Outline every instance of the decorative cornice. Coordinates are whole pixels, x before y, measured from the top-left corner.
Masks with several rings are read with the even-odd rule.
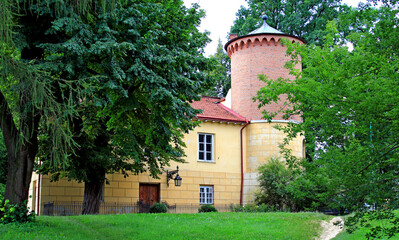
[[[290,39],[291,43],[299,42],[303,43],[303,40],[289,35],[283,34],[255,34],[253,35],[248,35],[241,37],[236,38],[231,40],[225,45],[225,49],[229,56],[230,58],[233,53],[234,53],[239,50],[253,46],[259,45],[260,46],[264,45],[271,46],[276,46],[281,45],[282,47],[281,39],[284,38]]]

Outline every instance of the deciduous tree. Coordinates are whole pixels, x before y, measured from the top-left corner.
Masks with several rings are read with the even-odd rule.
[[[294,81],[286,79],[268,79],[265,75],[260,78],[266,82],[267,86],[259,91],[257,98],[262,104],[276,101],[280,94],[288,94],[287,103],[293,107],[280,110],[288,117],[294,113],[302,116],[303,122],[279,128],[288,134],[285,144],[296,135],[305,133],[306,139],[307,159],[301,160],[292,156],[286,147],[283,151],[289,164],[304,174],[302,180],[312,183],[308,186],[325,186],[325,192],[315,196],[317,201],[325,203],[331,207],[352,210],[364,208],[366,204],[388,208],[397,206],[398,201],[399,143],[398,139],[399,125],[398,85],[399,77],[399,31],[398,8],[397,1],[387,1],[378,10],[366,4],[358,9],[353,9],[349,14],[341,16],[338,24],[344,23],[352,33],[343,39],[334,22],[330,22],[327,29],[329,33],[323,46],[287,44],[293,61],[287,64],[296,77]],[[304,66],[303,71],[299,72],[292,67],[301,59]],[[353,43],[353,50],[348,50],[347,42]],[[274,114],[266,114],[269,119]]]
[[[248,7],[241,6],[241,7],[236,14],[237,17],[233,25],[230,30],[230,33],[234,33],[240,35],[245,35],[261,26],[263,22],[261,17],[264,15],[268,16],[267,22],[270,26],[283,32],[291,35],[304,38],[309,44],[315,44],[319,45],[323,43],[326,32],[325,30],[327,22],[335,19],[338,15],[339,11],[343,11],[348,8],[345,6],[340,6],[341,0],[312,0],[308,1],[286,0],[288,1],[247,0],[248,4]]]
[[[221,40],[219,38],[216,53],[209,57],[211,62],[212,69],[208,73],[213,80],[213,84],[211,89],[204,93],[204,95],[210,96],[225,97],[231,87],[231,76],[230,59],[227,54],[224,50]]]

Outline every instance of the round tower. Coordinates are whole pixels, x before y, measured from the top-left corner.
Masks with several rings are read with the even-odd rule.
[[[281,44],[282,37],[288,39],[292,42],[297,42],[304,43],[304,40],[281,32],[269,26],[266,22],[266,16],[263,16],[263,25],[259,28],[247,35],[237,37],[232,35],[230,41],[226,43],[225,48],[231,60],[231,89],[232,93],[231,100],[231,108],[235,111],[244,116],[249,120],[262,120],[262,110],[267,110],[273,113],[282,107],[284,95],[280,103],[268,105],[261,109],[258,109],[258,104],[253,102],[253,98],[262,86],[266,84],[258,79],[258,74],[264,74],[272,79],[276,79],[280,77],[285,78],[293,78],[289,73],[288,69],[284,68],[285,63],[290,60],[286,53],[287,48]],[[282,114],[278,114],[273,120],[282,120]],[[300,120],[298,116],[291,120]],[[297,68],[302,69],[299,63]]]
[[[245,136],[244,150],[245,160],[243,163],[243,176],[242,203],[246,204],[254,201],[254,194],[257,190],[259,185],[258,178],[258,167],[273,158],[282,158],[279,145],[283,143],[286,135],[283,131],[279,131],[275,126],[287,124],[281,113],[275,116],[271,122],[262,120],[262,111],[276,112],[283,107],[286,98],[284,95],[280,96],[280,102],[270,104],[258,110],[258,103],[253,100],[259,90],[266,84],[258,79],[258,74],[266,74],[270,79],[286,78],[293,79],[293,76],[289,75],[289,70],[284,67],[285,63],[291,59],[286,54],[287,48],[281,44],[281,40],[285,38],[292,42],[304,43],[304,40],[281,32],[269,26],[266,22],[266,17],[263,17],[263,25],[259,28],[245,36],[231,36],[231,40],[224,46],[231,60],[231,108],[248,119],[250,123],[243,132]],[[304,157],[304,136],[298,136],[289,143],[288,147],[293,155],[297,157]],[[294,116],[288,120],[300,122],[300,116]],[[295,66],[301,70],[301,64]]]

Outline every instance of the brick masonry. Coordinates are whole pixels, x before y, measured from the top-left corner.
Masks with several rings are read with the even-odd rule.
[[[285,78],[293,79],[288,70],[284,66],[289,59],[286,55],[286,47],[281,44],[280,39],[287,38],[293,42],[304,42],[294,37],[290,37],[283,35],[251,35],[246,37],[240,38],[229,43],[227,47],[227,52],[231,59],[232,93],[232,109],[250,120],[262,120],[262,110],[266,110],[271,112],[275,112],[284,106],[285,96],[281,96],[281,101],[276,104],[270,104],[258,110],[258,103],[253,103],[253,98],[262,86],[266,84],[258,79],[258,74],[264,74],[272,79],[276,79],[280,77]],[[279,120],[283,119],[281,113],[273,119]],[[292,120],[300,120],[299,116],[295,116]],[[301,70],[301,64],[296,67]]]

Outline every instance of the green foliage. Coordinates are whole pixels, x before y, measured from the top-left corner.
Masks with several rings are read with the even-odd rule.
[[[162,203],[157,203],[158,202],[154,203],[149,209],[149,212],[152,213],[166,213],[167,211],[167,207],[166,205]]]
[[[202,205],[198,210],[199,213],[214,212],[218,212],[218,211],[214,206],[209,204],[204,204],[206,205]]]
[[[2,184],[6,184],[7,178],[8,164],[8,159],[7,150],[5,146],[3,136],[0,130],[0,190],[1,188]],[[0,194],[2,194],[1,190],[0,191]]]
[[[255,202],[259,205],[264,204],[278,210],[291,209],[295,211],[297,207],[294,201],[294,198],[291,194],[287,189],[287,187],[295,178],[294,172],[291,169],[287,168],[286,164],[277,158],[271,158],[267,163],[259,167],[258,171],[259,173],[258,179],[259,183],[259,191],[255,195]]]
[[[258,205],[258,204],[251,203],[251,204],[242,205],[238,204],[231,204],[230,206],[230,210],[233,212],[275,212],[279,210],[277,209],[275,209],[274,206],[268,205],[263,203]]]
[[[248,8],[241,7],[236,14],[237,17],[233,25],[230,30],[230,33],[235,33],[240,35],[244,35],[254,30],[262,25],[263,21],[261,17],[265,14],[268,18],[267,23],[274,28],[291,35],[304,38],[309,44],[315,44],[320,45],[324,42],[325,30],[327,22],[333,20],[337,17],[339,12],[345,11],[349,8],[346,6],[340,6],[340,0],[326,0],[304,1],[299,4],[297,0],[278,1],[252,0],[248,0]]]
[[[171,161],[183,161],[184,149],[183,135],[198,124],[189,120],[200,111],[191,108],[190,102],[196,100],[204,88],[208,88],[209,80],[202,71],[208,69],[208,60],[200,53],[209,39],[205,33],[200,33],[196,27],[204,13],[195,5],[188,10],[180,1],[164,1],[160,3],[155,3],[149,2],[131,2],[117,5],[112,12],[101,14],[89,11],[88,17],[80,18],[74,13],[67,17],[54,19],[46,31],[53,39],[63,35],[62,41],[56,43],[45,41],[39,45],[47,54],[40,66],[67,79],[84,79],[92,80],[84,85],[84,91],[91,93],[82,102],[80,98],[75,98],[75,103],[79,105],[79,118],[70,125],[75,134],[74,140],[82,146],[75,155],[68,159],[72,161],[66,168],[52,167],[45,160],[41,171],[58,174],[82,181],[103,181],[106,173],[121,172],[127,176],[131,171],[135,174],[148,170],[153,177],[157,177]],[[44,160],[48,149],[44,148],[40,150]]]
[[[29,210],[27,207],[27,201],[26,201],[21,204],[11,204],[8,199],[4,199],[3,195],[0,195],[0,223],[5,224],[16,222],[21,223],[33,221],[35,220],[35,213],[33,212],[29,212]]]
[[[345,223],[346,231],[351,234],[360,228],[370,229],[364,236],[368,239],[372,239],[391,238],[396,235],[399,231],[399,216],[393,211],[389,209],[383,209],[380,211],[366,211],[358,212],[352,216],[347,219]]]
[[[294,171],[301,172],[301,182],[305,183],[302,189],[298,183],[293,191],[297,197],[311,195],[316,205],[324,204],[331,208],[353,210],[364,209],[366,204],[376,204],[378,211],[382,206],[391,207],[398,206],[399,199],[397,193],[397,174],[399,170],[399,141],[397,137],[399,130],[399,96],[398,75],[399,61],[398,55],[399,37],[398,1],[391,1],[396,7],[383,6],[377,9],[366,5],[360,9],[352,9],[349,14],[341,16],[339,22],[330,22],[327,27],[328,34],[323,46],[287,44],[289,53],[294,59],[286,64],[296,78],[293,82],[287,79],[269,79],[264,76],[260,78],[267,83],[259,92],[257,98],[263,104],[278,101],[280,94],[287,94],[288,98],[286,103],[292,107],[280,110],[287,118],[292,115],[301,115],[303,122],[296,124],[292,123],[278,128],[288,134],[281,149],[288,164]],[[306,159],[299,159],[292,155],[288,145],[289,141],[301,134],[306,134]],[[352,32],[345,39],[339,30],[343,25]],[[304,67],[302,72],[297,71],[294,67],[301,58]],[[354,46],[351,52],[345,44],[350,41]],[[307,190],[317,189],[316,194],[308,194]],[[273,114],[265,113],[268,120]]]
[[[217,49],[215,54],[209,57],[211,62],[212,68],[208,73],[209,77],[213,79],[212,81],[213,83],[212,88],[202,94],[208,96],[221,97],[225,97],[230,89],[231,87],[231,69],[230,65],[231,65],[230,59],[226,52],[224,51],[222,43],[219,38]]]
[[[329,25],[331,32],[324,47],[290,45],[289,50],[294,56],[294,63],[299,53],[305,66],[303,72],[292,71],[298,78],[294,81],[279,79],[273,81],[262,77],[268,85],[259,91],[258,98],[262,104],[271,101],[280,94],[288,94],[292,108],[282,110],[285,115],[300,114],[304,121],[300,124],[290,124],[280,129],[288,134],[285,144],[298,134],[305,133],[308,159],[302,161],[290,155],[290,151],[285,148],[284,152],[289,164],[293,167],[305,168],[310,180],[316,184],[320,178],[327,188],[324,199],[336,207],[340,205],[349,208],[356,206],[361,207],[366,203],[376,202],[382,204],[388,199],[392,199],[392,204],[396,203],[398,197],[391,191],[396,185],[396,173],[398,169],[398,140],[393,133],[399,132],[398,107],[397,85],[398,74],[394,67],[399,66],[399,60],[395,51],[386,51],[397,47],[391,37],[399,34],[396,28],[391,27],[399,22],[395,15],[398,11],[383,7],[378,10],[378,15],[373,14],[376,10],[352,13],[375,20],[369,25],[374,31],[354,32],[348,39],[354,43],[354,49],[351,53],[346,46],[334,44],[339,37],[334,24]]]
[[[105,11],[109,11],[114,8],[115,4],[123,2],[123,0],[88,0],[84,1],[76,0],[67,0],[65,5],[60,1],[37,0],[36,3],[42,6],[48,6],[53,5],[54,9],[55,9],[54,14],[58,17],[62,17],[67,16],[70,12],[71,8],[80,15],[85,15],[89,10],[93,10],[93,7],[96,6],[94,10],[100,13],[104,13]],[[0,41],[9,44],[16,40],[12,36],[13,31],[13,27],[15,27],[15,23],[14,19],[15,15],[22,15],[33,9],[29,9],[32,2],[28,0],[2,0],[0,7]]]
[[[0,183],[0,196],[4,196],[5,188],[5,184]]]
[[[29,9],[34,3],[29,1],[4,0],[0,5],[0,12],[4,13],[0,28],[0,125],[6,144],[10,169],[9,175],[11,180],[7,182],[7,189],[5,196],[13,203],[22,204],[28,197],[29,181],[38,147],[38,137],[39,131],[49,139],[49,155],[48,160],[53,162],[53,165],[65,166],[67,156],[73,153],[73,148],[77,147],[71,136],[68,126],[72,115],[76,114],[74,107],[73,97],[84,99],[84,96],[80,94],[81,87],[78,81],[67,81],[56,74],[52,75],[46,68],[40,65],[45,54],[39,46],[49,38],[43,29],[54,19],[47,16],[32,15],[37,9]],[[59,1],[34,1],[42,11],[50,6],[58,6]],[[67,94],[61,94],[61,89],[70,88]]]

